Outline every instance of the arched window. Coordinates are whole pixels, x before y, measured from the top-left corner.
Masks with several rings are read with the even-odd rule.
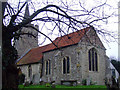
[[[66,72],[66,59],[64,57],[63,62],[63,74],[67,73]]]
[[[71,72],[70,71],[70,60],[68,56],[67,58],[67,73]]]
[[[90,49],[88,53],[89,57],[89,71],[98,71],[98,61],[97,52],[95,48],[91,48],[93,49]]]
[[[51,73],[51,64],[50,60],[47,60],[46,63],[46,75],[50,75]]]
[[[30,64],[28,67],[28,76],[31,77],[32,73],[32,68]]]
[[[68,57],[64,57],[63,60],[63,74],[71,73],[70,72],[70,58]]]
[[[48,75],[48,61],[46,61],[46,75]]]

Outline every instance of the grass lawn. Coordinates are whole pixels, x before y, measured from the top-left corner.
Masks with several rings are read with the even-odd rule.
[[[99,90],[99,89],[104,89],[104,90],[107,90],[107,87],[103,85],[89,85],[89,86],[81,86],[81,85],[78,85],[78,86],[65,86],[65,85],[56,85],[56,88],[96,88],[96,90]],[[21,88],[52,88],[52,87],[47,87],[45,85],[29,85],[29,86],[24,87],[23,85],[19,85],[19,87],[21,89]],[[94,90],[95,90],[95,89]]]

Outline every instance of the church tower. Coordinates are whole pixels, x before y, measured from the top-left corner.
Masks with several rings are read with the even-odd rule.
[[[36,38],[32,37],[34,36],[28,35],[21,35],[21,38],[20,36],[19,41],[18,39],[15,43],[15,48],[17,49],[18,53],[18,58],[22,57],[25,53],[26,53],[32,48],[38,47],[38,32],[33,29],[34,28],[29,27],[25,28],[27,27],[23,27],[21,30],[21,32],[28,33],[30,33],[36,36]],[[28,2],[25,9],[24,19],[28,18],[30,16],[29,11],[29,9]],[[34,25],[30,23],[28,25],[34,26],[35,28],[39,29],[39,26],[38,25]]]

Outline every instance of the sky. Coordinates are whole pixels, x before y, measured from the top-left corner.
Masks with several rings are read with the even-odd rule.
[[[106,49],[106,54],[110,57],[114,57],[118,59],[118,42],[110,42],[109,44],[103,43],[107,50]],[[118,31],[118,16],[114,17],[109,20],[108,26],[107,24],[107,29],[111,29],[110,30],[115,32]],[[116,12],[119,12],[118,11],[118,4],[119,0],[108,0],[110,4],[111,5],[116,8]],[[119,13],[117,13],[117,14],[118,14]]]
[[[100,38],[102,41],[106,49],[106,52],[107,56],[112,57],[118,58],[118,43],[116,38],[116,41],[112,39],[112,41],[108,36],[108,39],[110,39],[109,43],[107,42],[105,42],[104,38],[100,36]],[[117,33],[118,29],[118,18],[116,15],[115,17],[111,17],[108,21],[107,25],[103,25],[103,29],[104,28],[109,31],[111,31]],[[107,0],[107,3],[113,8],[115,9],[109,9],[105,7],[106,12],[105,10],[105,12],[110,13],[114,10],[117,14],[118,10],[118,4],[119,0]],[[88,8],[92,6],[93,5],[95,5],[94,2],[95,1],[97,0],[81,0],[81,1],[85,2],[84,1],[88,3],[84,4],[87,6],[85,7],[89,7]],[[66,4],[71,4],[72,3],[76,4],[76,1],[75,3],[76,0],[65,0],[70,2]],[[50,41],[49,40],[45,40],[47,41],[43,44],[41,45],[44,45],[50,43]],[[55,38],[52,34],[51,36],[51,37],[53,41],[56,37]],[[96,1],[102,2],[106,1],[104,0],[98,0]],[[18,1],[16,0],[10,0],[10,2],[14,1]],[[42,4],[40,2],[41,5],[39,6],[42,6],[43,3],[43,7],[44,6],[43,2]],[[39,0],[34,1],[34,0],[32,1],[37,2],[39,2]],[[49,0],[48,1],[52,1],[53,3],[54,0]],[[59,0],[55,0],[57,1],[58,1],[58,5],[59,4]],[[47,33],[46,32],[45,29],[43,32]],[[47,0],[40,0],[43,1],[47,1]],[[41,24],[38,23],[40,27]],[[113,35],[116,36],[117,36],[117,34]],[[40,40],[38,41],[41,41],[41,37]],[[35,7],[37,7],[36,5]]]

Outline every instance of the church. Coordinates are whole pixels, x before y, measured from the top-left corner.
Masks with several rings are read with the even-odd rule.
[[[24,54],[19,56],[21,57],[17,60],[17,65],[25,75],[25,81],[33,82],[37,84],[38,83],[42,80],[43,82],[48,83],[55,82],[55,84],[65,84],[67,83],[81,85],[84,80],[88,81],[86,82],[88,83],[92,82],[96,84],[97,85],[103,85],[105,84],[105,80],[104,82],[107,72],[107,62],[108,58],[106,55],[106,50],[103,44],[97,34],[95,29],[92,27],[87,27],[82,29],[63,36],[61,37],[57,37],[52,43],[39,47],[36,42],[38,41],[32,39],[30,41],[31,45],[27,45],[27,41],[23,43],[20,41],[21,45],[21,49],[19,49],[19,44],[17,45],[16,43],[16,48],[18,48],[18,52],[26,49],[25,47],[30,47],[28,46],[32,45],[29,49],[25,51],[25,53],[20,52],[20,53]],[[25,36],[24,38],[28,37],[29,36]],[[23,44],[24,44],[26,43],[26,45],[24,46]],[[34,44],[34,47],[33,45],[31,44]]]
[[[89,28],[85,28],[76,32],[71,33],[67,35],[65,35],[61,37],[56,38],[53,42],[47,45],[39,47],[34,48],[30,50],[21,58],[19,60],[17,63],[18,67],[21,68],[22,72],[26,75],[26,80],[29,81],[33,79],[35,74],[39,74],[37,75],[45,82],[51,82],[55,81],[56,84],[61,84],[65,82],[71,82],[80,83],[85,79],[89,79],[95,82],[99,85],[103,85],[104,83],[106,68],[106,60],[109,58],[107,58],[105,50],[106,50],[95,31],[92,27],[87,27]],[[55,44],[59,47],[57,47],[53,44]]]

